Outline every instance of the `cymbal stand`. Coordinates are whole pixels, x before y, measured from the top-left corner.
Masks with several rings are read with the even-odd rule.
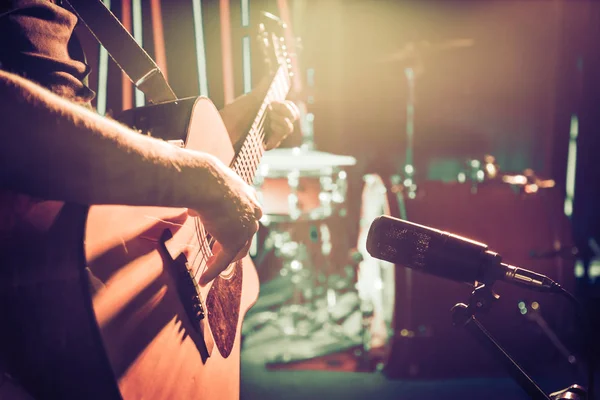
[[[406,135],[407,139],[406,144],[406,153],[404,169],[404,179],[403,184],[407,190],[408,197],[412,199],[416,198],[416,191],[417,187],[414,180],[414,176],[415,172],[413,156],[414,154],[414,123],[415,101],[415,80],[416,82],[415,70],[411,67],[404,68],[404,73],[407,80],[408,92],[408,96],[406,114]]]
[[[310,265],[310,259],[305,244],[293,241],[289,233],[278,236],[279,242],[276,246],[276,250],[275,254],[278,258],[283,260],[283,267],[280,272],[283,276],[289,275],[292,286],[292,294],[291,301],[281,307],[276,316],[275,322],[281,330],[284,335],[293,336],[306,336],[314,329],[312,304],[312,290],[305,290],[308,283],[310,282],[312,274],[306,267]],[[308,287],[313,287],[309,283]]]
[[[505,350],[475,317],[476,313],[489,310],[494,302],[499,298],[487,285],[479,285],[472,293],[468,305],[461,303],[455,305],[451,310],[453,322],[455,326],[462,326],[494,357],[502,363],[509,374],[533,400],[548,400],[569,399],[584,400],[587,398],[585,389],[578,385],[574,385],[564,390],[548,396],[537,384]]]

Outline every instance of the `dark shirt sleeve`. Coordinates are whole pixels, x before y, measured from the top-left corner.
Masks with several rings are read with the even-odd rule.
[[[78,103],[89,103],[95,95],[84,83],[90,69],[83,60],[77,59],[69,50],[73,45],[76,39],[73,34],[73,30],[77,22],[77,17],[66,9],[46,0],[16,0],[10,1],[0,0],[0,68],[23,76],[45,87],[55,93]]]

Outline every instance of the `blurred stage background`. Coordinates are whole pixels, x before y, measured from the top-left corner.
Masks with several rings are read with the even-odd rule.
[[[360,248],[361,219],[380,211],[485,242],[507,262],[535,270],[559,281],[583,299],[597,318],[600,293],[594,277],[599,275],[600,178],[596,164],[599,142],[600,3],[589,1],[514,1],[270,0],[168,0],[110,1],[110,6],[165,71],[178,97],[208,95],[218,107],[246,92],[267,73],[255,36],[264,11],[283,17],[297,38],[295,60],[302,88],[291,97],[304,103],[306,113],[296,132],[282,147],[305,149],[286,166],[280,163],[257,182],[257,189],[284,209],[264,208],[273,217],[261,227],[253,254],[263,286],[260,301],[247,317],[242,358],[242,398],[269,397],[364,398],[377,395],[388,398],[439,398],[443,393],[453,398],[517,398],[521,393],[517,385],[504,377],[491,382],[482,377],[505,375],[497,363],[462,330],[451,327],[449,308],[468,299],[470,287],[402,269],[378,265],[377,279],[370,281],[359,273],[367,255]],[[513,355],[553,390],[584,380],[579,366],[568,364],[568,355],[585,357],[572,307],[564,300],[498,284],[500,300],[483,320]],[[112,61],[105,63],[98,46],[84,28],[80,31],[92,70],[89,83],[98,94],[96,104],[101,112],[116,115],[123,109],[143,104]],[[320,195],[339,196],[332,211],[294,219],[286,201],[294,172],[302,178],[295,190],[309,202],[302,211],[323,211]],[[375,285],[367,295],[355,289],[360,282]],[[324,189],[323,178],[333,178],[334,188]],[[382,309],[368,301],[364,297],[375,296]],[[384,324],[383,339],[374,321]],[[338,370],[325,375],[309,371]],[[156,35],[161,24],[165,35]]]

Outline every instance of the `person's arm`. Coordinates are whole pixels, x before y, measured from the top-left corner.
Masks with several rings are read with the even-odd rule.
[[[219,161],[207,154],[180,149],[165,142],[141,135],[114,121],[109,120],[59,97],[23,78],[0,71],[0,112],[2,123],[0,130],[0,186],[39,197],[88,204],[115,204],[176,206],[200,208],[219,201],[218,180],[215,163]],[[202,192],[202,196],[190,195],[189,191]],[[184,179],[188,184],[178,184]],[[197,204],[190,204],[192,197]]]
[[[201,279],[204,284],[222,271],[233,261],[247,255],[250,242],[258,227],[262,212],[254,190],[218,159],[208,154],[178,148],[162,141],[141,135],[118,123],[102,117],[57,96],[37,85],[15,75],[0,71],[0,189],[8,189],[48,199],[90,204],[112,204],[187,207],[198,213],[206,229],[218,242],[218,251],[209,261],[207,270]]]

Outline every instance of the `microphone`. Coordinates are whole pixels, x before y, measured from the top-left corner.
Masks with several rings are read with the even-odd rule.
[[[500,255],[489,250],[487,245],[456,235],[403,220],[383,215],[375,219],[371,225],[368,233],[366,247],[369,254],[376,258],[433,275],[459,282],[463,282],[473,285],[477,282],[491,284],[497,280],[534,290],[546,292],[558,292],[562,289],[559,284],[545,276],[526,269],[503,263]]]

